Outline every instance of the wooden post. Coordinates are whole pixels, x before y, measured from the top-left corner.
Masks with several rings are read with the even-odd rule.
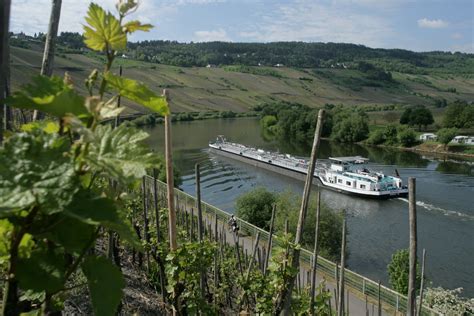
[[[3,140],[3,133],[4,125],[3,121],[4,111],[4,104],[3,100],[7,94],[7,84],[9,80],[10,67],[9,56],[10,55],[9,48],[10,48],[9,41],[9,28],[10,14],[11,0],[2,0],[0,3],[0,70],[0,136],[0,145]]]
[[[169,211],[169,234],[170,250],[174,252],[177,248],[177,242],[176,219],[176,213],[174,203],[174,186],[172,158],[171,128],[171,122],[170,115],[165,115],[165,145],[166,165],[167,187],[168,213]],[[163,95],[167,98],[167,93],[165,89]]]
[[[240,254],[239,243],[238,237],[236,237],[236,234],[232,234],[234,239],[235,248],[237,260],[238,265],[241,276],[243,276],[243,270],[241,258]],[[223,231],[224,236],[226,235],[225,231]]]
[[[200,168],[199,164],[196,164],[195,167],[196,188],[196,205],[198,216],[198,237],[200,242],[201,242],[203,237],[202,218],[201,198],[200,181]]]
[[[52,0],[51,12],[48,30],[45,43],[44,52],[41,71],[41,75],[50,77],[53,73],[55,46],[60,18],[61,10],[62,0]],[[33,116],[33,120],[41,119],[43,115],[39,111],[35,110]]]
[[[382,315],[381,300],[381,283],[379,279],[378,284],[378,316],[381,316]]]
[[[260,235],[260,232],[258,232],[256,236],[255,241],[253,248],[252,255],[249,262],[246,274],[245,280],[245,284],[247,284],[249,282],[251,270],[253,266],[255,259],[256,254],[257,252]],[[245,297],[244,296],[245,300],[247,303],[247,308],[249,308],[249,299],[244,293]]]
[[[203,239],[203,227],[202,216],[201,201],[200,178],[200,168],[199,164],[195,164],[195,168],[196,190],[196,204],[198,215],[198,238],[200,243],[202,243]],[[203,266],[200,272],[200,282],[201,298],[204,299],[205,297],[205,274],[203,270]]]
[[[148,202],[147,197],[148,199],[146,184],[146,176],[142,176],[142,189],[143,209],[144,229],[144,238],[146,243],[149,244],[150,240],[149,232],[148,217]],[[149,252],[150,251],[146,250],[145,255],[146,255],[147,269],[148,273],[150,270],[150,263]]]
[[[338,306],[339,304],[338,311],[338,315],[340,316],[344,315],[344,283],[345,261],[345,257],[346,235],[346,224],[345,211],[343,211],[343,220],[342,231],[341,252],[341,263],[340,274],[339,283]]]
[[[318,191],[317,196],[318,202],[316,210],[316,219],[315,234],[314,249],[313,256],[311,280],[310,313],[311,315],[315,315],[314,312],[314,304],[316,284],[317,259],[318,257],[318,237],[319,231],[320,209],[320,204],[321,198],[320,191]]]
[[[154,205],[155,215],[156,235],[157,243],[161,243],[160,228],[160,220],[158,203],[157,180],[157,170],[155,167],[153,170],[153,191]],[[159,258],[160,260],[159,264],[160,270],[160,288],[163,300],[166,304],[166,300],[165,279],[165,274],[163,262],[162,262],[161,258]]]
[[[418,305],[418,309],[417,316],[421,316],[422,308],[423,297],[424,285],[425,264],[426,255],[426,251],[427,250],[423,249],[422,260],[421,276],[420,293],[420,300]]]
[[[409,189],[409,231],[410,235],[409,244],[409,274],[408,291],[407,316],[414,316],[416,311],[416,268],[417,260],[416,256],[417,252],[417,226],[416,203],[416,179],[410,176],[408,185]]]
[[[120,122],[120,114],[117,114],[114,125],[115,125],[115,128],[118,127],[118,126]],[[121,96],[119,93],[117,100],[117,107],[118,109],[121,105]],[[120,64],[119,69],[119,76],[122,77],[122,67]]]
[[[272,210],[271,222],[270,223],[269,236],[265,256],[264,264],[263,269],[263,274],[266,275],[267,273],[268,266],[269,262],[269,259],[272,247],[272,238],[273,234],[274,224],[276,209],[276,204],[274,204]]]
[[[313,180],[315,167],[321,134],[322,128],[322,123],[325,110],[321,109],[318,114],[317,123],[315,130],[311,155],[309,166],[307,173],[303,194],[295,240],[296,246],[300,245],[308,206],[310,193]],[[284,300],[284,306],[283,315],[290,315],[291,299],[291,295],[294,285],[295,277],[291,277],[285,285],[282,295],[282,300]],[[292,259],[292,265],[294,269],[299,270],[300,264],[299,255],[300,257],[300,250],[298,246],[293,250]],[[281,306],[277,306],[277,312],[279,313],[281,309]]]

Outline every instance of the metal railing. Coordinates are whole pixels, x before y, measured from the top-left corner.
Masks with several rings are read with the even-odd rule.
[[[344,279],[345,284],[351,288],[353,293],[360,296],[364,300],[366,295],[370,299],[378,301],[378,283],[346,268],[345,270]],[[407,303],[407,296],[406,296],[382,285],[380,287],[380,298],[382,305],[400,313],[406,313]],[[269,236],[269,232],[241,219],[237,218],[239,224],[240,232],[254,238],[259,231],[260,235],[260,242],[268,241]],[[216,218],[220,221],[226,223],[232,214],[229,213],[205,202],[201,201],[201,205],[203,213]],[[318,256],[317,271],[334,280],[336,277],[336,263],[322,257]],[[176,198],[185,204],[194,206],[197,202],[195,197],[179,189],[175,189]],[[306,264],[309,268],[312,261],[313,253],[306,249],[302,248],[300,254],[300,260],[302,264]],[[423,306],[421,315],[441,315],[429,307]],[[158,191],[166,190],[166,183],[157,180],[157,185]],[[279,246],[279,242],[277,238],[272,238],[272,247]],[[153,177],[147,177],[148,181],[153,182]]]

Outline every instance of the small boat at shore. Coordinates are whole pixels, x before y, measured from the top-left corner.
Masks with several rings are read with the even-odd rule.
[[[324,187],[343,193],[373,198],[389,198],[405,196],[408,194],[408,188],[403,183],[400,175],[389,175],[368,169],[368,159],[360,156],[355,156],[351,157],[331,157],[326,160],[318,160],[315,167],[314,178],[318,179]],[[229,142],[220,134],[215,141],[209,143],[209,147],[213,152],[265,169],[298,179],[305,180],[309,164],[308,160],[292,156],[288,154],[283,154],[271,152],[260,149],[245,146],[241,144]]]

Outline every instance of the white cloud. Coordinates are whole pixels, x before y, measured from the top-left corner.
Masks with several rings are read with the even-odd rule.
[[[448,22],[444,21],[441,19],[436,19],[430,20],[426,18],[422,18],[424,19],[419,19],[417,22],[419,27],[424,28],[428,28],[435,29],[444,28],[448,26]]]
[[[195,37],[194,40],[198,42],[220,41],[231,41],[231,40],[228,36],[226,31],[224,29],[220,28],[220,29],[208,31],[197,31],[194,33]]]
[[[335,2],[323,5],[318,2],[300,0],[293,3],[280,5],[265,16],[261,17],[261,21],[242,30],[239,35],[253,40],[266,42],[277,41],[308,41],[341,42],[361,44],[380,47],[384,46],[386,39],[393,35],[393,31],[388,22],[384,19],[378,16],[355,12],[341,2]]]

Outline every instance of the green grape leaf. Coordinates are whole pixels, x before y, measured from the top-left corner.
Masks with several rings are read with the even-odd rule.
[[[60,215],[53,219],[54,223],[51,227],[52,227],[47,233],[37,236],[39,238],[46,238],[62,246],[70,252],[77,253],[81,252],[86,247],[90,244],[94,235],[95,227],[79,220],[62,214],[57,214]]]
[[[83,263],[81,267],[84,274],[87,278],[94,312],[95,315],[111,316],[115,315],[122,296],[122,291],[125,286],[125,282],[119,269],[109,260],[103,257],[88,257]]]
[[[44,131],[49,134],[58,133],[59,131],[59,125],[57,122],[49,121],[45,121],[47,120],[43,121],[40,121],[32,122],[25,124],[21,125],[20,129],[25,132],[30,132],[34,130],[35,129],[40,129]]]
[[[141,24],[141,22],[136,20],[134,20],[124,24],[124,31],[128,33],[132,33],[138,31],[143,31],[147,32],[154,27],[150,24]]]
[[[74,199],[66,209],[64,214],[85,224],[98,226],[101,225],[118,233],[122,239],[138,249],[141,247],[140,243],[127,220],[121,210],[117,209],[113,201],[107,198],[99,196],[90,191],[82,190],[77,194],[75,195]],[[74,234],[66,237],[74,238]],[[69,242],[73,243],[76,241],[72,240]]]
[[[10,97],[6,101],[8,105],[18,108],[42,111],[56,117],[62,117],[69,113],[76,115],[88,115],[88,112],[84,105],[84,98],[76,93],[70,85],[64,83],[62,79],[56,76],[50,78],[45,76],[35,76],[30,84],[25,85],[21,90],[15,93]]]
[[[105,78],[108,84],[122,96],[140,104],[157,113],[161,115],[167,115],[170,113],[166,97],[157,95],[152,91],[145,85],[134,80],[129,79],[117,76],[109,72],[105,74]]]
[[[45,291],[49,293],[53,293],[63,288],[66,263],[63,254],[41,249],[39,249],[32,252],[31,256],[28,258],[19,258],[17,265],[17,275],[21,289],[26,290],[31,290],[35,292]]]
[[[114,50],[117,51],[126,49],[127,40],[126,33],[124,33],[118,19],[113,16],[110,12],[107,12],[98,5],[91,2],[86,19],[88,26],[84,25],[84,31],[85,43],[90,49],[98,51]]]
[[[40,211],[46,214],[61,212],[71,201],[73,196],[80,186],[79,179],[74,172],[74,165],[70,158],[65,156],[69,149],[68,140],[52,134],[47,134],[39,130],[30,133],[18,133],[6,140],[0,150],[0,217],[7,215],[11,212],[29,208],[35,205],[39,207]]]
[[[107,176],[124,184],[128,184],[146,175],[146,169],[155,166],[160,163],[159,157],[155,154],[151,153],[149,148],[143,141],[150,136],[145,132],[125,125],[121,125],[114,129],[109,125],[99,125],[94,132],[94,139],[90,142],[89,153],[85,159],[90,166],[100,172],[104,172]]]

